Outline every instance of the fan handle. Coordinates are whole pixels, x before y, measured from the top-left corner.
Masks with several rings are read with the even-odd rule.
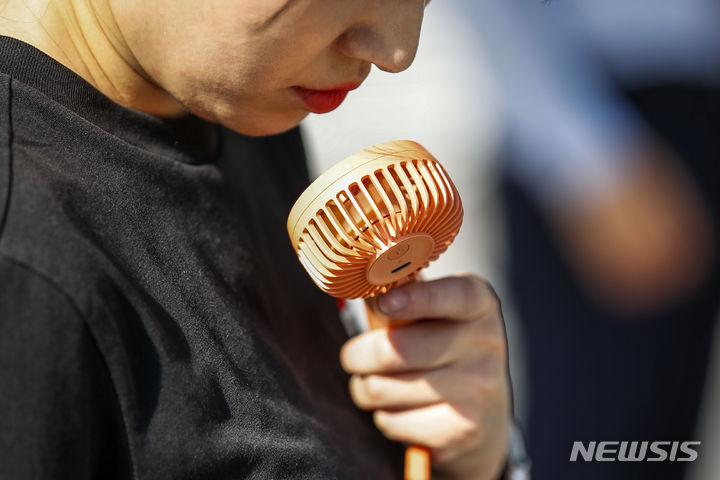
[[[431,480],[431,469],[430,452],[426,447],[415,445],[406,447],[404,465],[404,480]],[[369,328],[372,330],[383,328],[395,328],[412,323],[415,320],[409,319],[396,319],[384,314],[380,309],[378,305],[378,296],[365,298],[365,304]],[[400,281],[396,287],[420,280],[420,274],[407,277]]]

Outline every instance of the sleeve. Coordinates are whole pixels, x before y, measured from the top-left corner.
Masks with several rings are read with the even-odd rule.
[[[125,436],[118,435],[118,409],[108,371],[100,353],[82,317],[69,299],[53,284],[31,270],[13,260],[0,256],[0,479],[52,479],[129,478]]]
[[[612,189],[634,165],[630,151],[639,140],[650,136],[649,130],[637,112],[620,97],[607,70],[593,46],[578,12],[569,2],[545,2],[541,0],[469,0],[464,5],[478,22],[479,41],[497,80],[512,158],[509,171],[542,205],[560,207],[594,199]]]

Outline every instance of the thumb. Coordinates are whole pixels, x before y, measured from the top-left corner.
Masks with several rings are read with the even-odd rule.
[[[398,311],[405,307],[409,301],[409,296],[399,288],[382,295],[369,298],[365,300],[366,309],[369,327],[373,330],[381,328],[386,328],[402,326],[413,322],[414,319],[392,317],[383,311]]]

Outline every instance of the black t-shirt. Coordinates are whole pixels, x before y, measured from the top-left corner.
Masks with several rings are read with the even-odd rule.
[[[374,427],[370,414],[356,410],[347,393],[347,377],[339,366],[338,355],[345,338],[333,301],[314,286],[297,261],[284,229],[291,204],[308,181],[299,131],[266,138],[247,138],[191,116],[176,120],[160,119],[118,106],[62,65],[22,42],[0,36],[0,479],[205,479],[280,478],[305,479],[351,478],[375,480],[400,477],[402,447],[386,440]]]

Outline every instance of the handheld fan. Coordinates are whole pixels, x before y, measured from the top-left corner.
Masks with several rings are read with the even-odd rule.
[[[318,287],[334,297],[343,299],[364,298],[370,303],[369,317],[371,328],[382,325],[382,315],[372,305],[373,297],[412,280],[420,270],[446,250],[457,234],[462,223],[463,209],[457,190],[442,166],[423,146],[411,141],[392,141],[373,146],[347,158],[318,177],[300,196],[291,210],[287,224],[289,236],[300,261]],[[429,453],[421,447],[409,447],[406,454],[405,480],[424,480],[430,477]]]

